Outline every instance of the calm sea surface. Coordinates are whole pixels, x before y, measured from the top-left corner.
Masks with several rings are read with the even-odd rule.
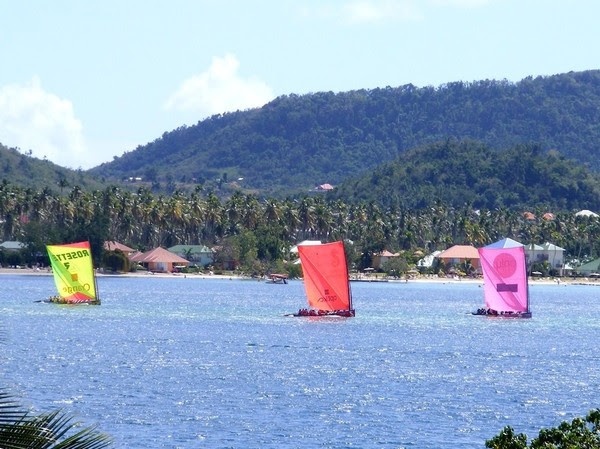
[[[600,286],[531,286],[533,320],[505,320],[473,316],[468,313],[483,304],[482,289],[476,284],[352,283],[357,317],[352,319],[316,319],[283,317],[305,305],[302,281],[277,286],[254,281],[183,278],[154,278],[100,277],[99,284],[103,305],[72,307],[33,302],[55,293],[53,282],[49,276],[1,275],[0,280],[0,330],[5,341],[0,344],[0,386],[8,386],[23,403],[41,412],[61,408],[85,423],[113,436],[116,448],[480,448],[507,424],[533,438],[541,427],[553,426],[600,406]]]

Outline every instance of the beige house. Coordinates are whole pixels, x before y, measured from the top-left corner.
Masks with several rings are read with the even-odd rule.
[[[385,264],[392,259],[400,256],[400,253],[392,253],[389,251],[385,250],[380,253],[374,254],[372,258],[372,267],[376,269],[382,269]]]

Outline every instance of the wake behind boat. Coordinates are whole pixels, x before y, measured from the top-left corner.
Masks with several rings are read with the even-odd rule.
[[[509,318],[531,318],[532,314],[529,307],[529,293],[526,266],[525,254],[523,245],[511,239],[504,239],[500,241],[479,249],[480,260],[484,278],[484,290],[485,306],[472,313],[478,315]]]
[[[58,295],[51,297],[44,302],[59,304],[75,304],[100,305],[100,300],[97,287],[95,273],[93,267],[91,251],[90,245],[88,241],[59,245],[46,245],[51,264],[55,283],[57,289]]]
[[[299,245],[298,248],[303,274],[305,290],[309,307],[301,309],[296,313],[291,315],[298,317],[322,317],[326,316],[355,317],[355,311],[352,306],[352,299],[345,251],[343,241],[316,245]]]

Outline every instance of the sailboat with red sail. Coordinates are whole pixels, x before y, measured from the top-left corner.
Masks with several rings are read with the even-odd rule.
[[[355,316],[355,310],[353,309],[347,262],[344,245],[342,241],[316,245],[299,245],[298,250],[302,267],[304,284],[309,308],[301,309],[293,316],[332,316],[351,317]]]
[[[478,310],[473,314],[491,316],[515,318],[531,318],[532,314],[530,309],[527,273],[525,254],[523,245],[511,239],[504,239],[500,241],[478,249],[484,278],[484,287],[485,307]]]

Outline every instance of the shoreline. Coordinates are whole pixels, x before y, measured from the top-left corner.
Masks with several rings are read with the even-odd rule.
[[[250,278],[237,275],[221,275],[209,274],[187,273],[168,273],[146,272],[108,273],[100,272],[96,271],[96,277],[132,277],[155,278],[181,278],[222,279],[250,279]],[[0,275],[35,276],[47,276],[52,277],[52,271],[48,268],[42,269],[20,268],[0,268]]]
[[[131,277],[156,278],[207,279],[250,280],[260,282],[266,281],[266,279],[258,279],[232,274],[210,274],[188,273],[157,273],[145,272],[111,273],[106,273],[98,272],[97,277]],[[428,283],[459,284],[463,283],[483,285],[483,278],[453,278],[431,277],[423,276],[407,279],[386,279],[374,277],[370,279],[366,277],[358,279],[351,279],[351,282],[372,283],[386,282],[403,284],[408,283]],[[600,280],[587,278],[529,278],[529,285],[549,285],[562,286],[575,285],[600,286]],[[0,268],[0,276],[5,275],[32,276],[52,276],[52,272],[48,269],[14,268]]]

